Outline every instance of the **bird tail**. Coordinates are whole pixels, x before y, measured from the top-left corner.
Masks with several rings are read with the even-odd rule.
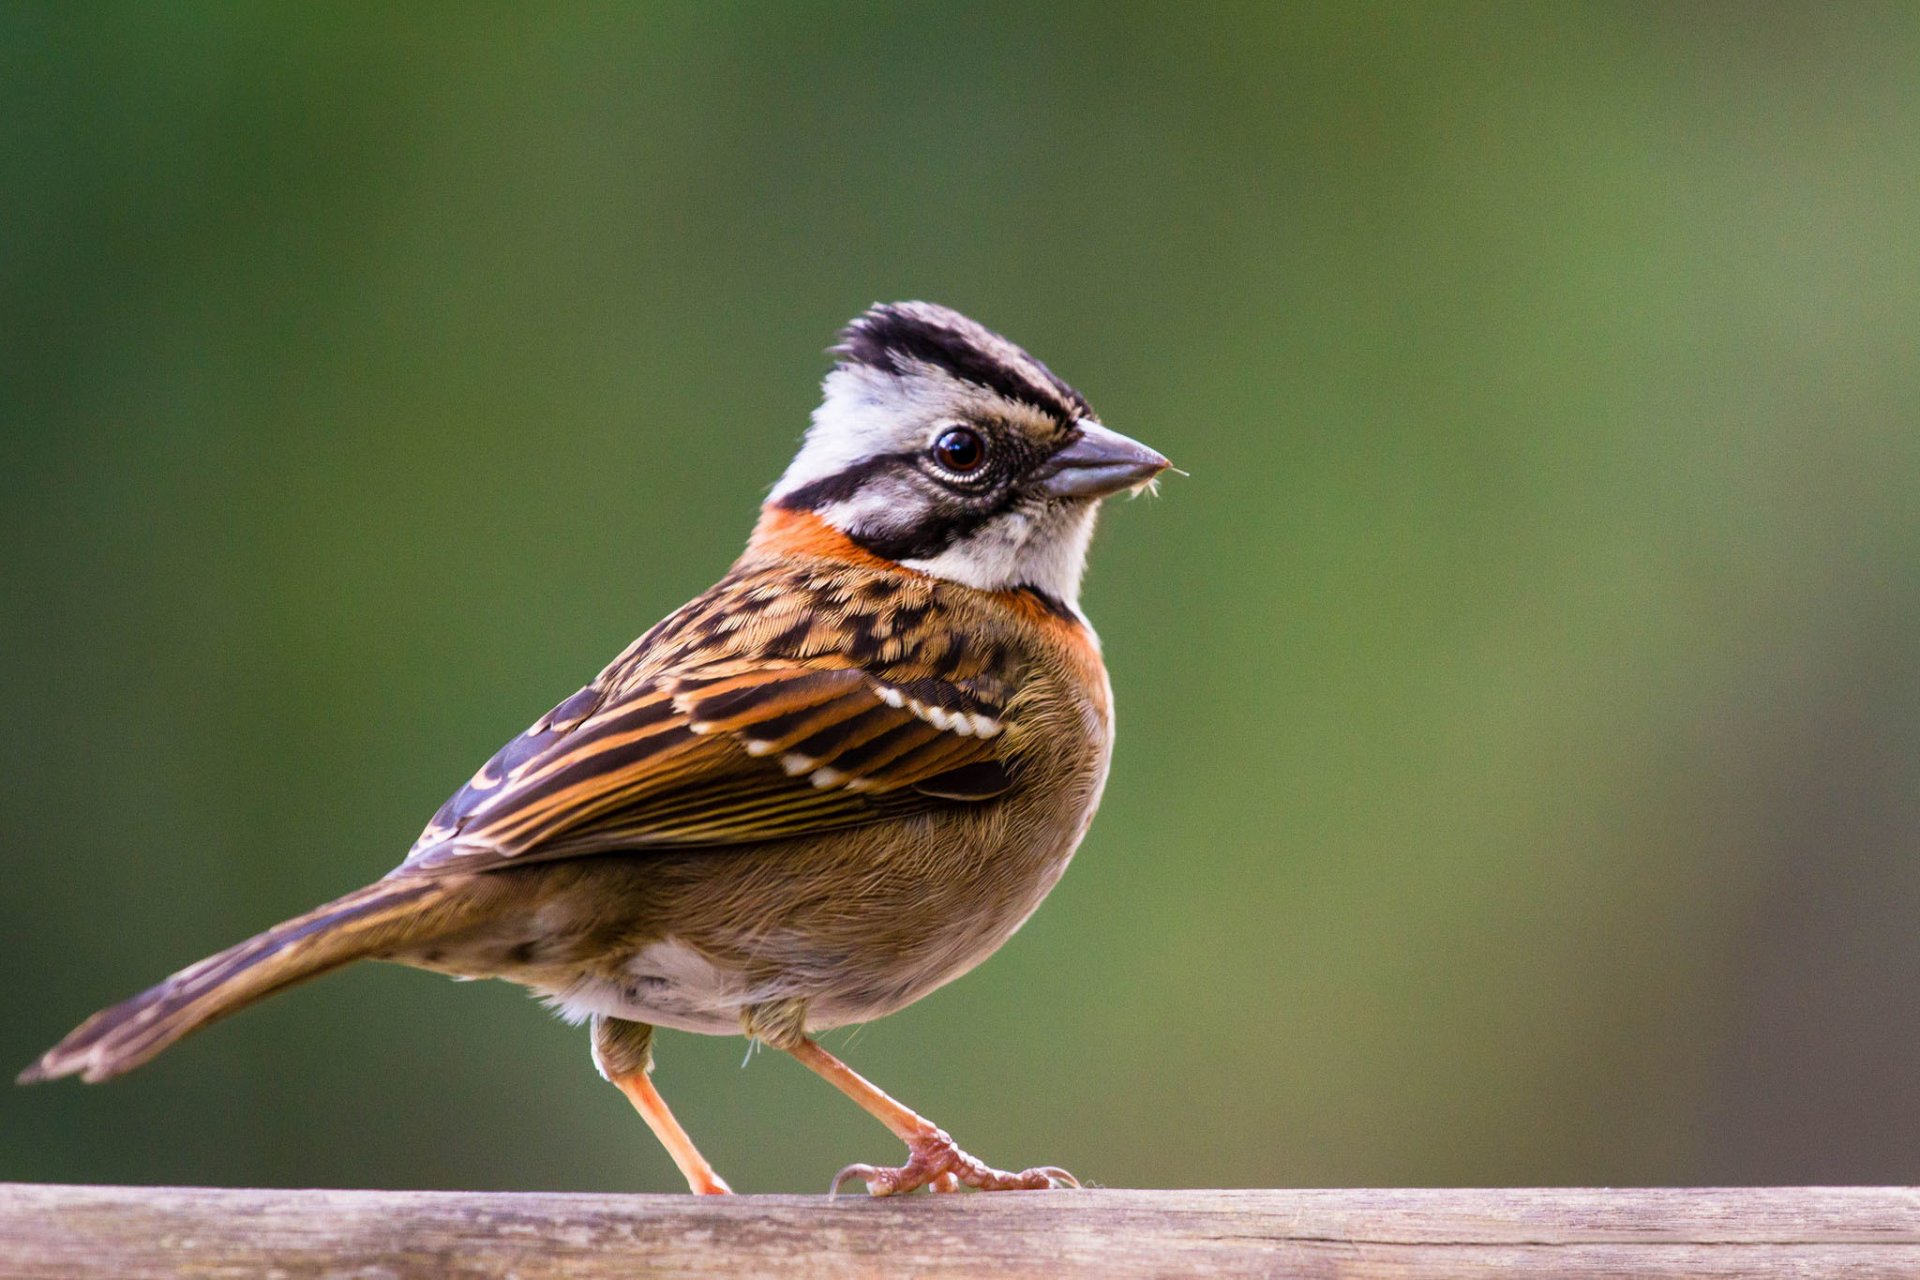
[[[452,883],[435,877],[382,880],[266,931],[176,973],[147,991],[93,1015],[17,1077],[19,1084],[33,1083],[77,1074],[87,1082],[100,1082],[142,1065],[188,1033],[289,986],[445,928],[459,911]]]

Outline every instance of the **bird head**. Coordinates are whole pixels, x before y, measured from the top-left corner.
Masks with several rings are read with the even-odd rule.
[[[836,358],[801,449],[767,500],[768,511],[810,513],[865,551],[913,570],[985,590],[1030,589],[1069,608],[1075,607],[1100,499],[1147,486],[1171,464],[1158,452],[1103,426],[1082,396],[1019,346],[952,310],[922,301],[876,305],[849,325],[831,352]]]

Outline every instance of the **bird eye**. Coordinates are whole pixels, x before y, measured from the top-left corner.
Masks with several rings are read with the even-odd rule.
[[[932,451],[935,461],[946,470],[959,475],[967,475],[978,471],[986,462],[988,451],[986,442],[978,432],[963,427],[950,429],[942,433],[934,443]]]

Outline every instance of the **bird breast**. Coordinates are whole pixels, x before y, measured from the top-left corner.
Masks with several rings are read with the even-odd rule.
[[[1023,786],[988,805],[960,804],[926,815],[749,849],[587,859],[551,868],[597,882],[562,896],[562,903],[600,920],[627,914],[633,925],[601,943],[561,980],[541,983],[558,1009],[573,1018],[604,1014],[695,1032],[738,1034],[744,1009],[777,1001],[805,1000],[810,1031],[864,1021],[896,1011],[975,967],[1011,937],[1058,881],[1090,823],[1108,772],[1110,704],[1065,693],[1032,710]],[[1088,688],[1076,681],[1061,681],[1055,691]],[[592,932],[591,919],[561,932]]]

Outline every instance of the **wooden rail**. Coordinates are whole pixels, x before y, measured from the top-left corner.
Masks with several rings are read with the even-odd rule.
[[[527,1280],[626,1280],[646,1276],[1157,1276],[1173,1274],[1375,1277],[1569,1276],[1920,1277],[1920,1188],[1127,1191],[1123,1190],[908,1197],[894,1200],[785,1196],[736,1197],[130,1188],[0,1184],[0,1275],[8,1278],[285,1277],[425,1278],[514,1276]]]

